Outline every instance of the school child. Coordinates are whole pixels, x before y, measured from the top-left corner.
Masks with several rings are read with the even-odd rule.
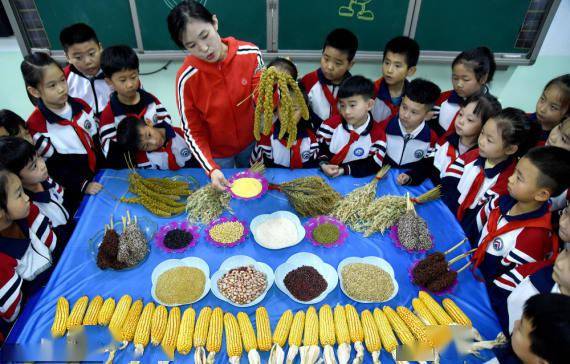
[[[479,211],[483,205],[493,197],[499,196],[507,193],[508,180],[514,171],[517,157],[524,154],[535,143],[531,124],[521,110],[513,108],[505,108],[498,115],[489,119],[483,127],[478,139],[478,150],[471,151],[458,158],[450,164],[442,180],[442,199],[461,224],[472,244],[476,244],[477,225],[473,224]]]
[[[122,150],[116,150],[116,135],[119,122],[127,116],[133,116],[138,119],[148,120],[153,124],[159,125],[163,123],[170,124],[171,119],[166,109],[154,95],[140,88],[139,71],[139,59],[132,48],[122,45],[107,47],[101,54],[101,67],[105,76],[105,80],[115,91],[111,94],[109,102],[105,107],[100,118],[100,127],[99,131],[103,152],[108,162],[116,168],[125,168]]]
[[[301,118],[301,105],[293,104],[294,112],[294,117],[297,122],[297,138],[294,144],[289,148],[287,146],[288,134],[279,139],[281,125],[280,118],[282,107],[278,106],[274,116],[274,121],[270,135],[261,135],[260,140],[256,142],[255,146],[252,151],[251,160],[251,164],[261,161],[268,167],[275,167],[296,169],[303,168],[311,168],[318,167],[318,142],[316,133],[313,131],[312,118],[305,120]],[[287,73],[295,80],[297,76],[297,69],[293,62],[284,58],[276,58],[268,64],[268,68],[274,67],[281,72]],[[304,101],[306,104],[308,100],[301,83],[299,86],[304,97]],[[276,97],[280,97],[278,93]]]
[[[33,140],[25,124],[25,121],[18,115],[10,110],[6,109],[2,109],[0,112],[0,137],[5,136],[13,136],[23,138],[33,144]]]
[[[103,73],[100,67],[100,59],[102,50],[102,46],[98,39],[94,30],[86,24],[82,23],[77,23],[64,28],[60,33],[60,42],[64,50],[66,58],[69,64],[64,70],[68,85],[69,95],[75,98],[79,98],[85,101],[92,109],[97,118],[109,101],[109,96],[112,91],[111,87],[105,82]]]
[[[452,78],[453,90],[443,92],[438,99],[434,108],[435,116],[429,123],[431,127],[439,136],[454,128],[454,120],[460,108],[462,101],[475,94],[488,92],[488,84],[492,81],[496,66],[493,54],[489,48],[485,47],[478,47],[473,49],[461,52],[452,63]]]
[[[178,170],[184,168],[199,167],[197,162],[193,157],[184,138],[183,132],[180,128],[174,127],[167,123],[153,124],[150,120],[139,118],[132,116],[126,116],[121,121],[117,129],[117,143],[121,149],[126,151],[134,156],[133,162],[140,168],[150,169],[173,170]]]
[[[411,185],[420,185],[426,178],[430,177],[435,186],[439,184],[447,169],[458,157],[478,147],[477,142],[480,132],[483,126],[488,119],[497,115],[501,109],[501,105],[495,97],[489,94],[476,94],[468,98],[460,110],[456,120],[456,128],[443,135],[437,142],[432,150],[424,157],[432,160],[422,164],[423,168],[417,168],[407,173],[410,178],[408,184]]]
[[[409,171],[418,168],[426,161],[424,157],[435,144],[436,136],[430,129],[425,120],[429,113],[440,92],[439,87],[432,82],[422,79],[415,79],[407,86],[398,114],[382,122],[381,124],[386,136],[387,149],[386,162],[395,167],[407,170],[398,177],[398,183],[403,184],[409,183],[405,176]]]
[[[338,94],[340,115],[334,116],[322,123],[318,131],[319,143],[319,163],[322,170],[326,175],[333,178],[342,175],[350,175],[356,177],[364,177],[375,173],[383,166],[386,149],[386,137],[380,124],[375,122],[370,113],[374,104],[373,96],[374,88],[372,81],[362,76],[353,76],[342,82]]]
[[[558,240],[556,234],[552,232],[551,214],[549,207],[549,200],[552,195],[557,195],[570,184],[570,152],[557,147],[540,147],[531,149],[517,164],[514,172],[508,179],[508,193],[489,201],[479,214],[478,221],[482,227],[480,235],[476,241],[477,248],[472,259],[474,268],[479,268],[486,282],[490,296],[513,291],[524,278],[544,267],[553,263],[558,252]]]
[[[67,83],[62,69],[51,57],[44,53],[33,53],[25,57],[21,65],[21,70],[29,95],[37,100],[37,105],[34,111],[27,120],[28,129],[33,138],[37,152],[45,159],[52,178],[66,190],[66,207],[71,214],[75,212],[82,198],[83,193],[90,194],[97,194],[103,186],[99,183],[91,181],[96,171],[97,159],[97,148],[92,138],[97,134],[97,127],[92,110],[83,100],[69,97]]]
[[[406,88],[410,82],[407,79],[415,74],[420,52],[419,44],[415,40],[405,36],[399,36],[390,40],[386,45],[384,49],[382,64],[382,77],[375,82],[375,102],[372,114],[375,121],[382,121],[391,116],[397,114]]]
[[[550,131],[546,144],[548,146],[556,146],[570,151],[570,115],[564,118],[564,120]],[[558,196],[553,197],[551,200],[552,204],[551,209],[555,211],[563,209],[569,202],[570,194],[568,193],[568,189],[567,189]]]
[[[0,172],[0,311],[0,317],[5,321],[11,323],[16,319],[25,300],[47,282],[49,275],[49,269],[52,265],[54,250],[58,243],[57,238],[51,229],[51,225],[48,219],[39,211],[38,207],[30,202],[28,196],[24,193],[21,182],[17,176],[3,168]]]
[[[530,121],[540,124],[540,135],[538,145],[544,145],[548,137],[550,131],[554,128],[566,117],[570,115],[570,74],[565,74],[549,81],[546,85],[542,93],[537,102],[535,112],[529,115]]]
[[[324,43],[320,63],[320,68],[304,76],[301,81],[308,95],[309,102],[309,106],[316,115],[318,124],[334,116],[339,115],[338,102],[338,93],[341,83],[351,75],[349,71],[354,64],[354,59],[358,46],[358,38],[350,31],[343,28],[336,28],[328,34]]]

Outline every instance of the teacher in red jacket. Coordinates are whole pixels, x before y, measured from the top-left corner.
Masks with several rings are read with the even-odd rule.
[[[185,137],[191,151],[211,180],[213,186],[221,190],[230,185],[220,168],[247,167],[253,143],[254,100],[251,96],[258,82],[263,63],[259,49],[255,45],[230,37],[222,39],[218,33],[218,18],[194,0],[181,2],[170,13],[167,20],[170,34],[175,43],[190,52],[177,74],[176,85],[176,97]]]

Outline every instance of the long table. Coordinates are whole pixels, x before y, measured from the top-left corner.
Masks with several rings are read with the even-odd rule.
[[[417,296],[419,289],[410,282],[409,266],[423,255],[410,254],[396,247],[388,235],[375,234],[367,238],[351,231],[347,240],[342,246],[330,249],[314,246],[305,239],[299,245],[281,250],[268,250],[255,243],[251,234],[245,242],[233,248],[219,248],[208,243],[202,236],[196,246],[181,254],[171,254],[161,251],[151,242],[150,257],[137,268],[121,272],[99,269],[89,248],[89,241],[109,221],[111,214],[116,218],[127,214],[127,209],[132,215],[149,217],[160,226],[169,222],[185,219],[184,215],[166,219],[153,216],[141,206],[121,203],[116,200],[128,192],[128,170],[106,170],[100,179],[105,191],[89,198],[78,225],[48,283],[35,305],[24,309],[4,348],[2,360],[63,360],[66,352],[84,352],[84,360],[104,360],[107,356],[103,349],[109,344],[110,338],[106,329],[99,327],[86,327],[84,334],[67,343],[65,339],[51,340],[50,331],[57,299],[64,295],[71,303],[83,295],[119,298],[126,293],[137,299],[142,298],[145,303],[151,301],[151,274],[155,266],[167,259],[195,256],[206,260],[212,275],[224,260],[234,255],[248,255],[275,268],[296,252],[313,252],[335,268],[340,261],[349,256],[377,256],[385,259],[393,266],[400,290],[393,299],[381,305],[356,303],[343,294],[339,286],[316,306],[353,303],[358,310],[388,305],[394,308],[399,305],[411,307],[411,300]],[[459,275],[459,284],[449,295],[467,314],[485,339],[493,339],[501,329],[491,308],[484,285],[476,280],[468,270]],[[440,200],[415,207],[416,211],[426,220],[435,242],[435,249],[444,251],[464,238],[464,234],[454,217]],[[251,221],[255,216],[281,210],[293,211],[285,196],[278,191],[270,191],[260,199],[248,201],[232,200],[231,204],[235,216],[247,222]],[[341,177],[331,180],[316,170],[302,170],[268,169],[265,174],[269,182],[280,183],[299,177],[318,174],[324,178],[343,195],[369,182],[370,178]],[[260,304],[267,308],[273,329],[283,311],[307,309],[306,305],[296,303],[274,286]],[[378,196],[389,194],[404,195],[407,191],[416,196],[433,188],[431,181],[417,187],[403,187],[396,184],[397,171],[393,170],[378,183]],[[241,310],[249,314],[253,322],[256,307],[240,309],[218,299],[211,293],[193,305],[197,312],[205,305],[216,306],[235,314]],[[146,177],[193,176],[203,185],[208,181],[201,170],[189,169],[175,172],[143,170],[138,172]],[[152,363],[167,359],[162,349],[149,346],[140,361]],[[442,363],[483,362],[472,356],[459,358],[453,349],[442,354]],[[114,362],[127,362],[133,359],[133,344],[117,353]],[[224,347],[217,357],[216,363],[227,363],[227,356]],[[193,361],[193,352],[187,358],[176,354],[176,360]],[[381,357],[383,362],[394,362],[384,350]],[[468,243],[457,250],[457,254],[467,251]],[[239,170],[224,170],[225,175],[230,176]],[[266,361],[268,353],[262,353],[262,361]],[[371,362],[370,356],[366,353],[365,362]],[[248,362],[245,354],[241,363]]]

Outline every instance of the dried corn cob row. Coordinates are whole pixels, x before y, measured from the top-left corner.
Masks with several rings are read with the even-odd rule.
[[[208,352],[207,363],[210,364],[214,364],[215,354],[219,352],[221,348],[221,343],[223,332],[223,312],[220,307],[216,307],[213,311],[211,316],[210,323],[208,331],[208,337],[206,343],[206,349],[209,353]]]
[[[364,350],[363,341],[364,335],[362,325],[357,311],[353,305],[347,304],[345,307],[345,311],[350,337],[356,351],[356,355],[355,360],[357,363],[362,362],[364,355]]]
[[[81,296],[75,303],[67,320],[66,326],[68,331],[71,329],[81,326],[83,319],[84,315],[86,311],[89,300],[87,296]]]
[[[208,331],[210,323],[210,319],[212,314],[212,309],[208,306],[204,306],[201,310],[196,321],[196,325],[194,330],[193,343],[195,349],[194,360],[196,364],[206,364],[206,356],[204,347],[206,344],[208,336]]]
[[[137,324],[133,341],[135,348],[135,356],[137,357],[142,356],[144,352],[144,348],[148,345],[150,339],[150,335],[152,320],[155,309],[155,305],[153,302],[149,302],[144,308]]]
[[[453,321],[449,315],[445,311],[428,293],[424,291],[419,291],[419,298],[426,306],[440,325],[449,325],[453,323]]]
[[[337,353],[339,364],[344,364],[348,363],[350,356],[351,349],[350,342],[351,342],[350,337],[349,330],[344,307],[341,305],[337,304],[334,310],[334,323],[336,335],[336,338],[338,345]]]
[[[273,346],[270,353],[269,364],[279,364],[283,363],[284,357],[283,348],[287,340],[292,323],[293,319],[293,314],[291,310],[286,310],[281,316],[277,324],[273,333]]]
[[[181,315],[179,307],[172,307],[169,313],[165,332],[161,342],[161,346],[163,350],[170,359],[173,359],[175,348],[176,350],[177,339],[180,327],[180,317]]]
[[[188,307],[183,313],[177,338],[176,344],[176,348],[179,353],[183,355],[187,355],[192,349],[194,332],[195,316],[196,316],[195,311],[192,307]]]
[[[484,340],[478,331],[473,325],[471,320],[469,318],[458,306],[455,302],[448,298],[444,298],[442,302],[443,306],[447,313],[451,316],[455,323],[466,327],[471,328],[476,340],[480,341]]]
[[[261,306],[256,309],[256,335],[258,347],[259,351],[271,351],[272,342],[270,322],[268,314],[266,308]]]
[[[412,347],[415,345],[416,341],[413,335],[408,328],[404,322],[392,308],[388,306],[384,306],[383,311],[387,318],[390,323],[390,325],[402,343],[407,346]]]
[[[378,308],[375,308],[373,314],[374,319],[377,327],[382,344],[385,350],[392,355],[395,361],[396,350],[398,346],[398,342],[388,319],[382,310]]]
[[[425,325],[438,325],[437,321],[433,316],[425,304],[418,298],[414,298],[412,301],[412,305],[414,309],[414,313],[423,321]]]
[[[364,335],[364,341],[367,349],[371,354],[374,364],[379,364],[380,362],[379,358],[380,352],[382,348],[381,341],[375,322],[374,318],[372,314],[369,310],[364,310],[361,314],[362,323]]]
[[[58,338],[64,335],[67,330],[67,322],[69,315],[69,304],[68,300],[64,297],[60,296],[57,302],[55,311],[54,320],[51,329],[51,333],[53,338]]]
[[[319,337],[321,346],[323,346],[323,356],[325,364],[336,364],[336,361],[333,347],[336,343],[336,338],[334,320],[332,309],[329,305],[325,304],[319,310]]]
[[[227,354],[229,358],[229,362],[233,364],[239,363],[243,351],[242,342],[239,326],[235,316],[230,313],[224,313],[224,327],[226,339],[226,346]]]
[[[415,315],[407,308],[402,306],[398,306],[396,310],[398,315],[406,325],[412,333],[419,343],[427,344],[428,345],[433,346],[433,341],[429,339],[428,335],[426,331],[426,327],[424,323]]]
[[[306,312],[305,317],[305,321],[303,337],[303,345],[300,350],[301,363],[308,364],[312,364],[316,362],[320,356],[319,337],[319,316],[314,306],[310,306]]]
[[[86,312],[83,319],[83,326],[92,326],[97,325],[97,321],[98,315],[103,304],[103,298],[98,295],[91,300],[89,304]]]
[[[135,301],[130,308],[121,330],[121,340],[123,343],[122,349],[127,346],[129,342],[133,340],[141,313],[143,309],[143,303],[141,299]]]
[[[261,360],[259,354],[257,350],[257,342],[254,329],[252,324],[247,314],[243,312],[238,312],[237,317],[238,323],[243,344],[248,356],[248,360],[250,364],[260,364]]]
[[[298,352],[301,345],[303,336],[305,321],[305,311],[300,310],[294,315],[290,330],[288,340],[289,348],[287,354],[286,360],[286,364],[292,364]]]
[[[112,298],[108,298],[104,301],[103,305],[100,310],[98,316],[97,321],[100,326],[105,326],[109,325],[110,322],[115,310],[115,300]]]
[[[129,311],[131,305],[132,299],[130,295],[123,295],[119,301],[113,314],[109,324],[109,329],[115,341],[119,341],[121,329]]]
[[[168,319],[168,312],[165,306],[159,305],[155,310],[152,317],[151,328],[151,342],[153,346],[157,346],[161,343],[165,333]]]

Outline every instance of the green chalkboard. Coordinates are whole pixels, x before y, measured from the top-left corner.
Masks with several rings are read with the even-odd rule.
[[[469,1],[447,0],[422,0],[415,37],[423,50],[448,51],[460,51],[483,45],[487,46],[495,52],[516,53],[526,53],[527,49],[519,49],[515,47],[519,31],[523,24],[530,1],[526,0],[485,0]]]
[[[408,6],[408,1],[399,0],[287,0],[279,2],[279,41],[278,45],[280,50],[320,50],[327,34],[333,29],[342,27],[349,29],[355,33],[359,40],[359,51],[382,51],[386,42],[393,37],[404,34],[404,29]]]
[[[217,16],[219,23],[219,32],[222,37],[231,36],[254,43],[261,49],[266,49],[266,0],[248,0],[244,2],[235,0],[201,0],[200,2],[206,6],[208,10]],[[171,9],[181,1],[171,0],[136,0],[137,10],[139,18],[144,50],[173,50],[178,49],[169,36],[166,19]]]
[[[83,22],[89,25],[95,29],[98,37],[104,46],[116,44],[125,44],[135,48],[136,46],[135,36],[131,14],[128,0],[98,0],[94,1],[76,0],[35,0],[36,6],[47,34],[50,44],[52,50],[62,50],[59,40],[59,33],[64,27],[77,22]]]

